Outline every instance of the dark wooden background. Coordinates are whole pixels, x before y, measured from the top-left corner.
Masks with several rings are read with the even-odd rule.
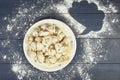
[[[108,33],[103,33],[104,35],[98,38],[85,37],[81,38],[77,38],[77,43],[79,48],[77,50],[75,58],[73,60],[64,70],[69,71],[66,69],[70,69],[71,66],[70,65],[76,64],[76,60],[80,59],[80,55],[82,54],[82,47],[79,45],[82,45],[85,41],[89,40],[92,42],[91,45],[96,45],[95,43],[100,40],[101,40],[104,42],[104,46],[102,47],[103,51],[106,50],[108,51],[106,56],[106,60],[104,60],[104,59],[100,61],[92,68],[87,72],[92,75],[91,80],[120,80],[120,23],[117,23],[117,25],[113,25],[114,32],[113,36],[110,36],[106,34]],[[13,59],[8,60],[4,60],[3,57],[4,54],[10,57],[12,57],[12,55],[14,52],[8,50],[13,49],[15,49],[12,51],[17,51],[19,55],[23,56],[22,63],[21,65],[24,64],[30,65],[33,70],[37,70],[31,66],[27,61],[24,55],[23,51],[22,46],[18,46],[17,44],[23,44],[24,30],[20,32],[20,39],[16,39],[18,38],[15,36],[14,37],[14,32],[10,33],[11,32],[6,32],[6,26],[8,23],[3,21],[3,18],[6,16],[12,16],[16,14],[17,12],[15,9],[15,7],[17,7],[23,3],[28,2],[31,4],[35,2],[37,0],[0,0],[0,33],[1,31],[0,38],[0,80],[17,80],[16,76],[11,70],[11,64],[16,64],[15,63],[13,63]],[[90,6],[85,2],[79,3],[75,3],[73,4],[73,8],[69,10],[70,14],[78,21],[85,25],[87,28],[86,33],[85,31],[82,35],[86,34],[90,31],[99,31],[101,28],[102,24],[102,20],[105,16],[106,15],[115,15],[120,21],[120,1],[118,0],[109,0],[111,4],[112,2],[118,8],[118,12],[116,13],[105,13],[104,15],[102,11],[97,11],[97,9],[95,5]],[[47,14],[41,17],[35,21],[35,22],[43,18],[56,18],[61,20],[64,21],[64,19],[53,12],[54,13]],[[48,0],[46,1],[42,1],[41,6],[40,4],[41,8],[43,5],[42,3],[52,4],[56,4],[60,2],[59,0],[54,0],[50,1]],[[12,42],[5,47],[2,46],[3,41],[7,40],[8,36],[10,40]],[[82,80],[81,76],[76,71],[75,78],[70,79],[72,80]],[[106,0],[101,0],[102,3],[104,3],[104,5],[107,5]],[[77,64],[83,64],[87,65],[90,63],[85,63],[83,62]],[[33,78],[30,79],[36,80],[38,79],[33,77]],[[58,71],[59,75],[61,75],[63,74]],[[64,14],[66,13],[58,13],[60,14]],[[37,76],[37,74],[34,75]],[[67,13],[65,14],[67,15]],[[64,80],[63,78],[62,80]],[[93,27],[94,26],[96,27]]]

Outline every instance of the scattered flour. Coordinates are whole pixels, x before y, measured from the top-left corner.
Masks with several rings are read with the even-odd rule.
[[[64,0],[64,2],[56,5],[55,3],[54,7],[56,8],[55,10],[59,13],[65,13],[60,15],[65,18],[65,19],[69,25],[74,26],[72,29],[75,30],[76,36],[78,38],[103,38],[105,36],[109,36],[107,37],[113,36],[111,37],[115,36],[119,36],[117,35],[115,35],[113,29],[114,31],[114,27],[112,25],[114,20],[115,22],[113,23],[118,24],[117,22],[119,22],[118,18],[120,18],[115,16],[117,15],[112,15],[108,13],[117,13],[118,11],[115,5],[109,2],[110,1],[106,1],[107,3],[106,5],[101,2],[103,1],[95,0],[87,0],[89,4],[90,3],[93,3],[97,5],[98,9],[99,10],[103,11],[103,12],[108,14],[105,14],[105,17],[103,21],[103,25],[101,30],[99,31],[92,31],[88,33],[90,34],[80,35],[86,28],[86,27],[81,24],[74,19],[69,13],[68,10],[72,7],[72,3],[75,2],[80,2],[84,0],[74,0],[76,1],[72,0],[68,0],[70,1]],[[110,17],[112,18],[109,18]],[[104,34],[105,33],[107,34]]]
[[[59,71],[60,72],[47,73],[49,72],[42,72],[33,68],[30,64],[27,63],[25,57],[21,57],[23,56],[20,54],[24,54],[20,51],[15,49],[17,48],[14,47],[21,46],[22,46],[20,42],[18,45],[15,45],[11,43],[11,40],[14,39],[22,40],[24,36],[24,35],[29,27],[30,26],[33,24],[36,19],[36,18],[45,17],[48,12],[49,14],[50,9],[53,10],[54,10],[59,13],[64,13],[62,14],[57,14],[64,18],[75,32],[78,39],[78,43],[80,41],[79,38],[97,38],[106,36],[107,34],[112,36],[113,34],[114,36],[113,32],[112,23],[118,23],[119,21],[114,15],[111,17],[115,17],[109,19],[110,14],[106,14],[104,20],[103,20],[104,22],[101,30],[96,32],[91,31],[91,32],[85,35],[79,35],[87,28],[81,24],[71,17],[68,11],[72,6],[72,2],[73,4],[74,0],[69,0],[70,1],[65,0],[59,4],[49,5],[45,3],[44,2],[44,6],[42,8],[40,7],[39,6],[42,1],[39,1],[39,0],[35,3],[31,4],[25,3],[21,5],[21,6],[17,8],[18,12],[18,13],[11,18],[7,17],[5,17],[2,19],[9,22],[9,23],[6,27],[6,33],[9,32],[11,36],[11,38],[9,38],[0,43],[5,47],[7,47],[7,45],[12,44],[11,47],[9,51],[7,52],[12,53],[10,56],[5,55],[4,54],[3,59],[6,59],[12,61],[11,63],[13,63],[11,66],[12,71],[15,73],[18,79],[19,80],[28,79],[32,79],[32,77],[37,80],[63,80],[61,79],[68,80],[75,79],[76,73],[78,73],[80,78],[82,78],[82,80],[91,80],[91,75],[88,71],[102,59],[104,58],[107,53],[107,51],[106,50],[102,50],[103,46],[103,44],[106,42],[100,39],[96,41],[95,40],[87,39],[81,41],[82,49],[83,47],[83,53],[79,56],[83,59],[82,60],[81,62],[78,58],[75,64],[71,64],[64,69]],[[100,0],[86,0],[90,3],[94,3],[97,5],[98,9],[103,11],[105,13],[112,13],[117,12],[117,10],[115,6],[107,0],[107,2],[110,4],[106,5],[103,5]],[[80,2],[83,0],[75,0],[76,2]],[[84,63],[90,63],[88,64],[79,64],[83,62]],[[108,33],[105,35],[103,34]],[[112,21],[109,21],[110,20]],[[73,26],[75,27],[72,27]]]
[[[9,46],[10,40],[8,39],[3,41],[2,40],[1,45],[4,47],[6,47],[8,44]]]
[[[27,71],[29,71],[25,65],[23,64],[13,64],[12,67],[12,71],[14,71],[16,73],[17,77],[19,80],[23,80],[23,76],[24,78],[27,74]],[[30,72],[29,73],[30,75]]]
[[[3,57],[4,61],[7,57],[5,54]]]

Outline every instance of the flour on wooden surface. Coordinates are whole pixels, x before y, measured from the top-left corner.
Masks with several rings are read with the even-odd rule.
[[[76,36],[78,38],[87,38],[85,37],[92,38],[96,38],[103,37],[107,35],[113,35],[114,37],[113,29],[111,25],[114,24],[118,23],[119,21],[116,16],[106,15],[105,16],[103,25],[101,30],[96,32],[91,31],[91,32],[85,35],[79,35],[87,28],[73,18],[71,17],[68,11],[72,6],[72,2],[73,4],[74,0],[68,0],[70,1],[65,0],[62,2],[58,4],[48,5],[44,3],[44,5],[42,8],[38,5],[42,2],[38,0],[37,2],[30,5],[29,5],[26,3],[17,8],[18,12],[17,14],[10,18],[11,17],[4,17],[3,20],[8,22],[10,24],[6,25],[6,33],[8,33],[9,32],[11,36],[2,42],[1,43],[5,49],[9,44],[12,44],[10,47],[8,52],[13,54],[10,55],[10,56],[6,54],[7,55],[3,55],[3,59],[5,59],[11,61],[11,63],[14,63],[11,66],[12,71],[15,73],[18,79],[19,80],[27,79],[31,79],[33,76],[35,79],[50,80],[63,80],[61,79],[67,80],[71,80],[75,78],[76,74],[77,73],[82,80],[91,80],[91,75],[93,75],[89,73],[89,70],[101,60],[104,59],[107,53],[107,50],[102,49],[105,42],[106,41],[102,40],[101,39],[96,41],[89,39],[82,40],[81,43],[83,50],[82,56],[80,55],[76,55],[79,56],[83,59],[82,60],[81,62],[78,58],[75,64],[71,64],[64,69],[59,71],[60,72],[47,73],[49,72],[42,72],[33,68],[30,64],[26,64],[26,58],[21,55],[22,54],[24,54],[15,48],[18,46],[21,46],[22,48],[22,43],[17,44],[19,45],[13,45],[11,41],[12,39],[16,39],[18,40],[23,39],[24,36],[30,25],[31,27],[32,23],[33,25],[36,18],[45,17],[45,14],[43,13],[49,13],[50,9],[54,9],[57,11],[55,12],[63,13],[67,13],[69,14],[57,14],[60,15],[69,23],[67,24],[75,27],[70,27],[75,30]],[[90,3],[94,3],[97,5],[98,9],[103,11],[105,13],[117,12],[117,10],[115,6],[111,3],[108,1],[106,1],[110,4],[106,5],[104,5],[100,2],[102,1],[94,0],[86,0]],[[88,64],[77,64],[82,62],[85,63],[90,63]],[[75,0],[75,2],[80,2],[83,0]],[[78,43],[80,40],[81,39],[78,39]],[[111,17],[111,18],[108,17],[112,16]]]
[[[3,56],[4,61],[7,57],[6,55],[3,55]]]
[[[9,46],[10,40],[8,39],[3,41],[2,41],[1,45],[4,47],[6,47],[8,44]]]

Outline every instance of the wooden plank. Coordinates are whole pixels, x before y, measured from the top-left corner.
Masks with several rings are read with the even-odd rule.
[[[120,45],[120,40],[118,39],[78,39],[77,42],[77,50],[76,55],[74,59],[75,59],[74,61],[76,62],[78,60],[83,60],[80,58],[84,56],[83,55],[87,58],[82,58],[86,61],[88,58],[88,64],[89,62],[90,61],[92,60],[89,60],[91,58],[93,58],[93,62],[96,61],[94,62],[103,63],[120,63],[119,60],[120,62],[120,53],[119,55],[120,51],[120,47],[119,43]],[[91,54],[92,52],[92,56]]]
[[[22,75],[23,80],[24,79],[27,80],[34,79],[38,80],[39,79],[45,80],[48,79],[52,79],[63,80],[63,77],[66,80],[66,79],[75,80],[81,80],[85,79],[86,75],[85,77],[86,73],[87,73],[91,76],[91,80],[119,80],[120,78],[120,64],[98,64],[93,67],[89,69],[87,69],[85,70],[85,68],[84,67],[86,66],[88,65],[86,64],[85,63],[83,68],[82,66],[81,68],[81,66],[82,64],[78,64],[77,66],[73,64],[71,64],[63,69],[59,71],[51,73],[41,71],[35,68],[29,64],[20,64],[20,65],[18,64],[15,66],[19,67],[18,71],[15,72],[12,71],[12,69],[14,65],[15,64],[0,64],[0,79],[4,80],[11,79],[16,80],[19,75],[20,77],[21,73],[19,71],[24,71],[28,73],[24,75],[26,76]],[[83,70],[84,70],[84,71],[83,72],[79,72],[81,71],[82,70]],[[32,71],[32,73],[29,73],[29,71]],[[78,66],[79,68],[78,70]],[[79,69],[80,69],[81,69],[80,71]],[[84,72],[85,71],[87,71],[85,72]],[[30,76],[27,76],[28,75]],[[52,77],[49,77],[50,76]],[[83,77],[85,78],[82,78]]]
[[[91,80],[120,80],[120,75],[119,77],[120,73],[120,64],[97,64],[96,66],[92,68],[89,72],[91,74],[92,78]]]
[[[82,39],[77,39],[77,49],[76,54],[72,62],[70,63],[90,63],[94,62],[101,63],[120,63],[120,49],[119,51],[120,47],[120,39],[88,39],[80,38]],[[8,41],[9,40],[0,40],[0,63],[20,63],[18,62],[22,61],[22,63],[28,63],[28,62],[25,57],[23,50],[23,40],[10,40],[9,44]],[[5,54],[7,58],[5,60],[4,58]],[[92,61],[91,62],[91,57],[94,60]],[[84,59],[83,57],[84,55]]]
[[[0,3],[0,18],[8,16],[12,17],[17,14],[19,14],[20,10],[22,12],[24,12],[25,7],[27,9],[28,9],[29,12],[31,6],[33,6],[38,7],[35,9],[39,10],[43,8],[43,6],[46,6],[51,5],[51,1],[49,0],[46,1],[42,0],[44,1],[34,0],[13,0],[9,1],[5,0],[1,0]],[[44,13],[43,11],[42,13]]]
[[[11,78],[11,79],[15,79],[19,76],[23,76],[21,77],[26,80],[34,79],[38,80],[42,79],[41,80],[51,79],[55,80],[53,79],[62,80],[64,78],[65,80],[69,78],[70,79],[74,80],[75,78],[79,78],[77,79],[82,80],[77,70],[75,65],[73,64],[71,64],[63,69],[62,70],[51,73],[49,72],[44,72],[37,69],[32,66],[33,65],[27,64],[0,64],[1,65],[3,66],[0,66],[0,79],[5,80]],[[17,70],[15,73],[12,69],[15,67],[16,68],[17,66]],[[25,73],[25,75],[21,75],[22,73],[20,72],[24,71]],[[13,75],[10,75],[11,74]]]
[[[56,13],[52,14],[54,13],[50,13],[48,14],[44,14],[40,16],[35,18],[34,22],[30,21],[30,19],[29,18],[25,18],[25,16],[21,21],[21,17],[19,20],[19,17],[14,25],[12,24],[13,25],[9,24],[9,26],[8,23],[3,21],[2,19],[1,22],[0,35],[0,39],[7,39],[9,36],[9,39],[23,39],[25,34],[30,26],[30,24],[33,24],[38,21],[42,19],[51,18],[60,20],[64,22],[69,25],[72,30],[73,30],[76,36],[80,36],[81,39],[81,37],[86,38],[120,38],[120,29],[119,25],[120,25],[119,21],[120,19],[120,15],[118,14],[106,14],[106,18],[107,17],[110,19],[108,20],[107,18],[108,23],[103,26],[103,24],[102,22],[105,22],[100,19],[101,17],[101,15],[99,14],[72,14],[73,18],[72,22],[70,19],[72,18],[66,17],[70,14],[63,14],[63,15]],[[89,32],[93,31],[96,33],[94,33],[89,36],[82,35],[81,33],[77,32],[77,29],[80,29],[75,27],[77,26],[74,24],[74,21],[78,21],[79,22],[83,25],[84,25],[84,29],[86,27],[87,32],[83,34],[88,34]],[[12,25],[13,29],[11,31],[7,31],[7,27]],[[102,28],[104,28],[106,29],[104,32],[104,29],[102,31]],[[23,24],[26,22],[26,25]],[[80,31],[85,31],[83,30],[82,30]],[[98,16],[100,17],[97,17]],[[98,32],[100,33],[97,33]],[[100,36],[97,36],[98,35]]]
[[[3,80],[7,80],[12,79],[13,80],[17,80],[17,77],[16,76],[12,71],[10,67],[11,67],[11,64],[0,64],[0,79]]]

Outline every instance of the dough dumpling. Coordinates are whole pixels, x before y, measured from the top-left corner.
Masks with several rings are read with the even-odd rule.
[[[40,63],[44,63],[45,58],[42,52],[38,52],[37,55],[38,60]]]
[[[44,47],[44,45],[42,43],[38,42],[37,43],[37,50],[39,51],[43,49]]]
[[[59,43],[57,43],[56,45],[55,43],[55,48],[58,54],[59,53],[63,52],[64,47]]]
[[[35,51],[36,51],[37,48],[36,43],[37,42],[32,42],[31,45],[30,45],[32,50]]]

